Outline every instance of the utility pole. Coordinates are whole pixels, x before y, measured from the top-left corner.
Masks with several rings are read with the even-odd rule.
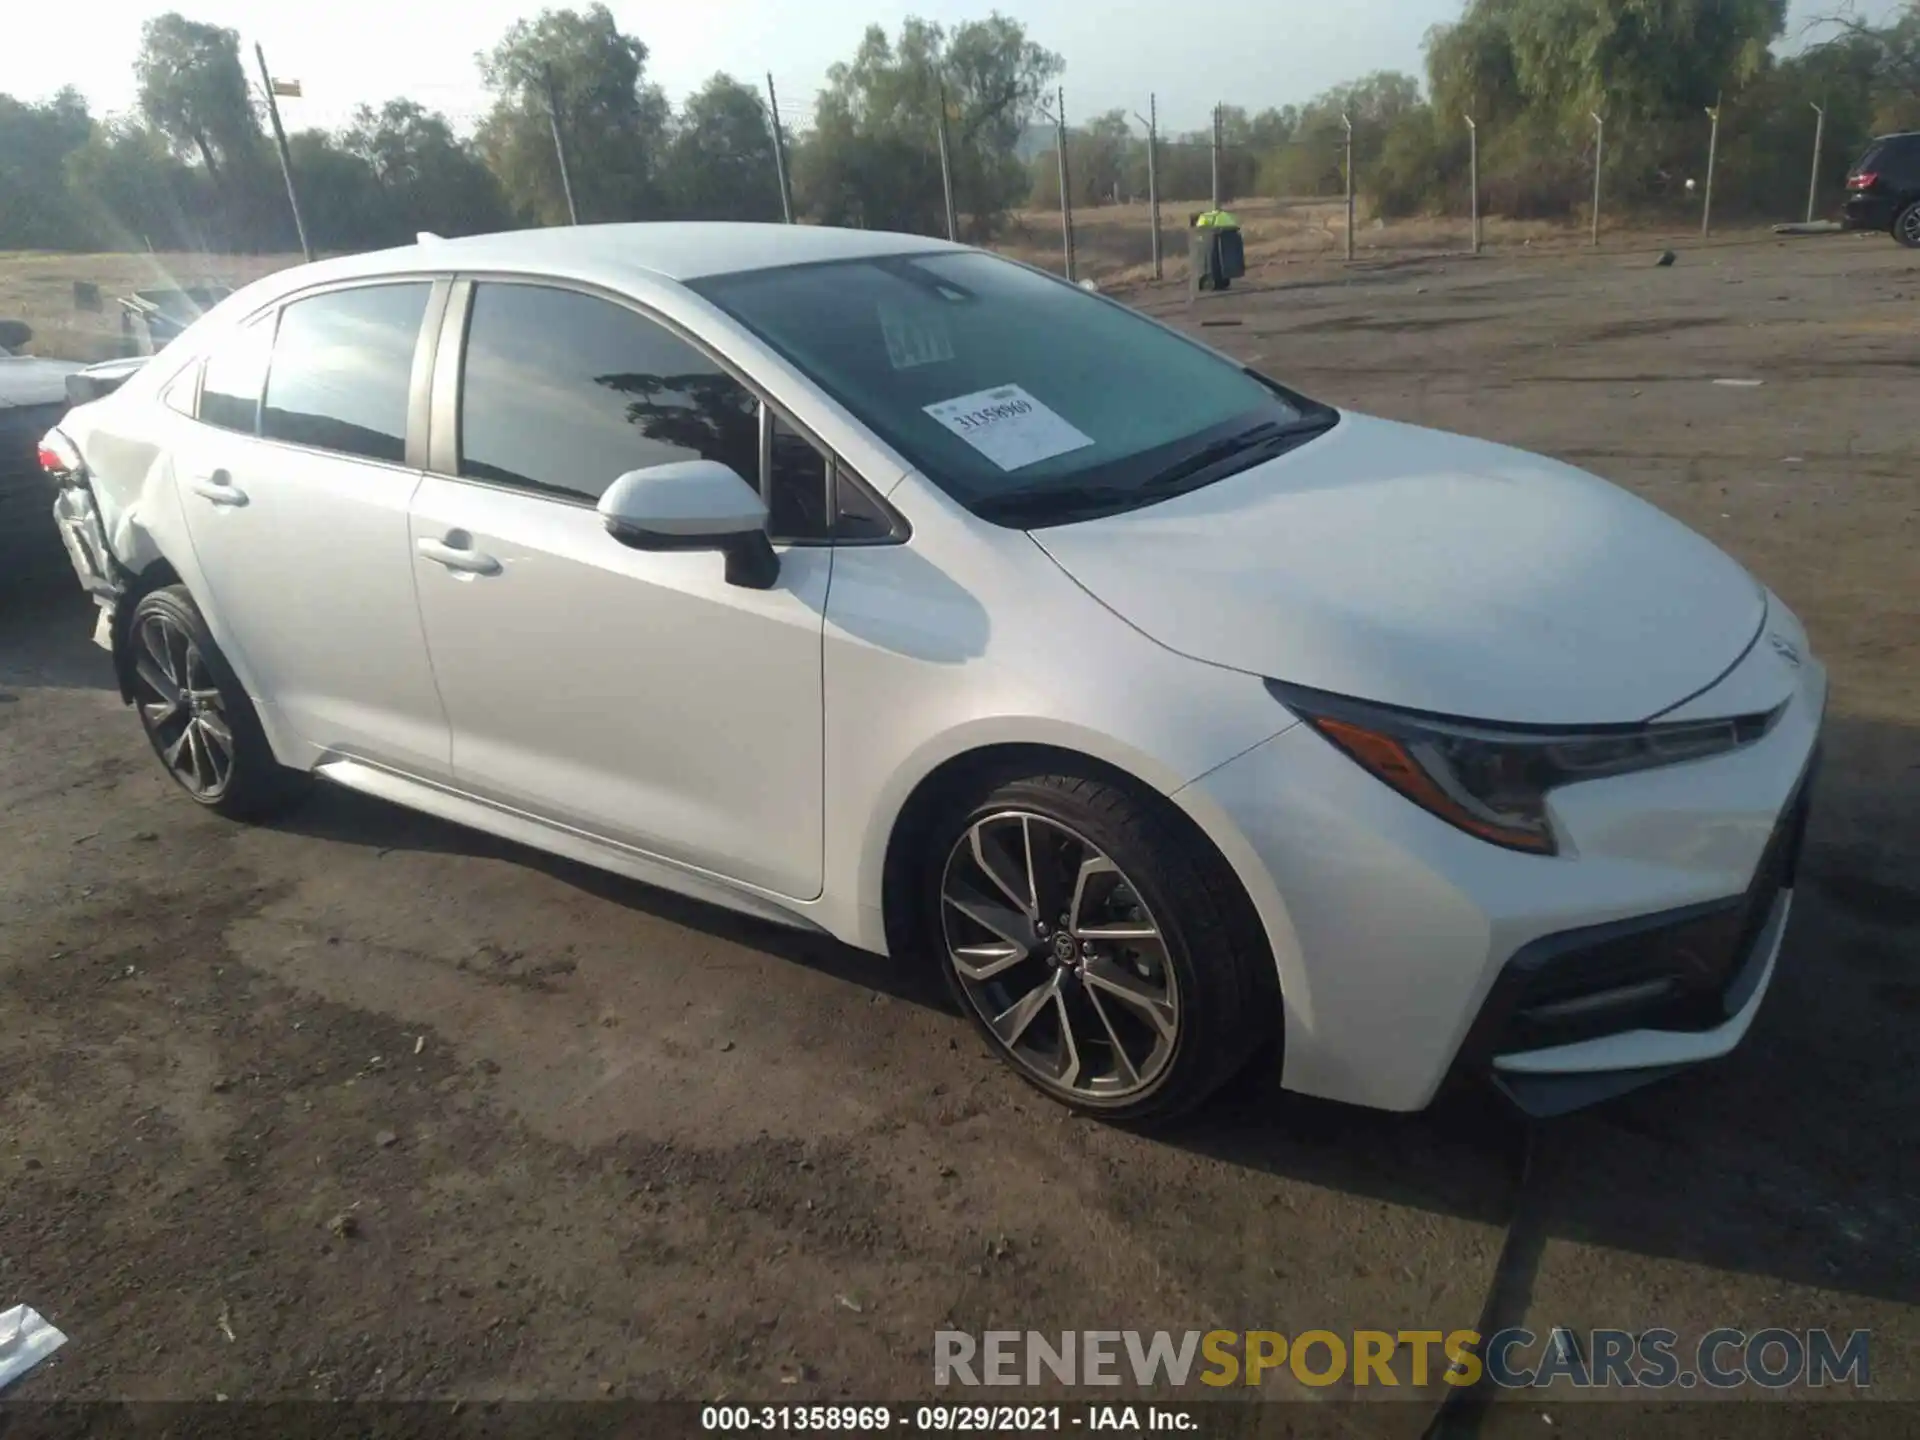
[[[570,176],[560,120],[556,86],[551,65],[542,67],[551,131],[570,224],[578,226],[579,221]]]
[[[790,226],[793,222],[791,192],[786,167],[784,136],[780,120],[773,77],[769,71],[767,75],[768,107],[774,150],[777,182],[779,186],[784,221]]]
[[[1346,222],[1345,259],[1350,262],[1355,258],[1355,199],[1353,165],[1353,126],[1349,114],[1342,112],[1342,118],[1345,129],[1345,192]]]
[[[1221,130],[1220,105],[1216,104],[1212,113],[1211,148],[1211,208],[1216,211],[1220,209],[1222,201],[1220,172]]]
[[[1070,192],[1070,170],[1068,156],[1068,136],[1064,103],[1064,87],[1057,90],[1057,148],[1065,273],[1065,278],[1071,281],[1075,278],[1075,250]]]
[[[1596,125],[1594,172],[1594,187],[1591,224],[1591,246],[1598,248],[1601,206],[1601,186],[1604,134],[1604,118],[1599,112],[1589,112]]]
[[[939,87],[939,99],[940,109],[937,124],[937,136],[943,189],[947,236],[950,241],[957,241],[957,225],[949,153],[947,105],[947,94],[943,81]]]
[[[1717,146],[1717,137],[1721,106],[1719,96],[1714,107],[1705,107],[1711,121],[1709,153],[1707,165],[1701,227],[1701,234],[1703,239],[1709,234],[1712,194]]]
[[[1821,105],[1809,103],[1816,112],[1817,117],[1813,151],[1813,158],[1806,213],[1806,222],[1811,223],[1814,218],[1824,126],[1824,109]]]
[[[303,258],[310,263],[314,258],[305,226],[291,164],[289,148],[278,109],[274,83],[270,75],[262,46],[256,43],[256,55],[290,205]]]
[[[1136,111],[1134,117],[1147,127],[1147,168],[1151,229],[1151,249],[1154,280],[1163,279],[1159,202],[1157,186],[1157,113],[1156,96],[1149,94],[1149,115],[1141,118]]]
[[[1474,255],[1480,255],[1482,246],[1481,229],[1478,202],[1477,157],[1477,125],[1472,115],[1468,114],[1463,117],[1470,130],[1470,188],[1471,250]]]

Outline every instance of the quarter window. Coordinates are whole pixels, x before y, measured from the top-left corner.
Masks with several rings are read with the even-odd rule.
[[[269,438],[397,464],[404,462],[413,359],[431,287],[422,282],[378,285],[329,292],[290,304],[282,311],[266,389],[262,433]]]
[[[244,328],[207,356],[195,415],[204,424],[247,434],[257,433],[261,393],[274,333],[271,315]]]
[[[828,537],[829,460],[817,448],[776,413],[772,418],[770,466],[766,496],[769,512],[769,533],[775,539],[821,540]]]
[[[757,397],[713,361],[662,326],[622,306],[567,290],[513,283],[482,283],[473,291],[464,358],[459,427],[461,476],[595,503],[616,478],[632,470],[700,457],[725,463],[750,484],[759,472],[759,418]]]

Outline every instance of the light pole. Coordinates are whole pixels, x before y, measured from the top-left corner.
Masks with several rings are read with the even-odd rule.
[[[1345,257],[1350,263],[1354,258],[1354,235],[1355,213],[1353,163],[1353,126],[1349,114],[1343,112],[1341,117],[1345,128],[1344,166],[1345,172],[1345,204],[1346,216]]]
[[[1704,239],[1709,233],[1711,210],[1711,203],[1717,148],[1717,135],[1720,118],[1720,106],[1718,98],[1714,107],[1705,107],[1711,121],[1709,152],[1703,201],[1703,212],[1701,226],[1701,234]]]
[[[1601,187],[1604,135],[1604,118],[1599,112],[1589,112],[1596,125],[1594,172],[1594,184],[1591,226],[1591,246],[1598,248],[1601,206]]]
[[[1481,254],[1481,231],[1478,202],[1477,157],[1477,125],[1473,117],[1469,114],[1463,116],[1470,132],[1470,189],[1471,247],[1473,255]]]
[[[1817,117],[1813,151],[1813,157],[1806,212],[1806,219],[1810,224],[1814,218],[1823,136],[1825,110],[1821,105],[1809,102]]]
[[[1135,116],[1147,129],[1147,174],[1149,194],[1153,275],[1156,280],[1163,278],[1159,201],[1157,185],[1157,109],[1156,96],[1149,94],[1149,115],[1141,118],[1135,111]]]

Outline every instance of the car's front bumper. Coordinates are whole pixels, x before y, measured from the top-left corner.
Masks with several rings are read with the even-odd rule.
[[[1809,657],[1796,667],[1785,712],[1764,739],[1731,754],[1563,789],[1549,800],[1564,852],[1549,858],[1505,850],[1470,837],[1400,797],[1303,724],[1187,786],[1177,797],[1222,847],[1264,917],[1280,974],[1285,1022],[1283,1083],[1295,1090],[1390,1109],[1418,1109],[1461,1066],[1493,1075],[1522,1105],[1541,1111],[1570,1108],[1728,1051],[1744,1035],[1769,981],[1790,904],[1792,871],[1827,691],[1824,670]],[[1709,694],[1686,708],[1697,715],[1716,692],[1750,696],[1763,667],[1792,664],[1764,641]]]

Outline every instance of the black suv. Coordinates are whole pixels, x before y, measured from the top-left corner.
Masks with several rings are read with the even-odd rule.
[[[1920,130],[1883,136],[1874,140],[1850,172],[1846,183],[1845,226],[1851,230],[1888,229],[1901,244],[1920,249]]]

